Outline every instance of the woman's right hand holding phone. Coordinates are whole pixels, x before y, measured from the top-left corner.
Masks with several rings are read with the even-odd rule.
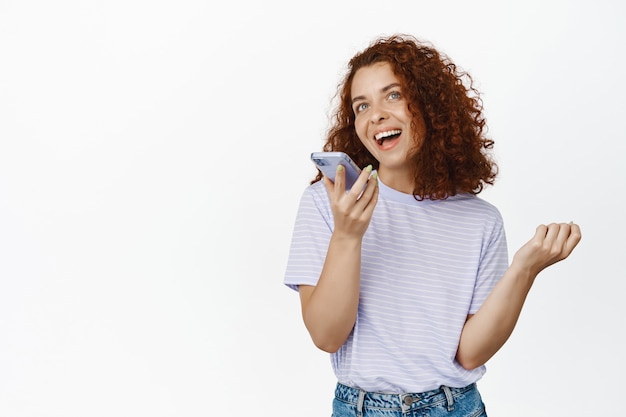
[[[336,352],[348,338],[356,320],[359,299],[362,238],[369,225],[378,197],[378,180],[375,174],[370,176],[372,169],[371,165],[363,169],[354,185],[346,193],[345,180],[345,167],[338,166],[334,183],[326,176],[323,180],[328,193],[334,218],[334,227],[322,272],[316,286],[300,286],[303,319],[314,343],[321,349],[327,352]]]
[[[376,173],[370,175],[372,171],[371,165],[363,169],[358,179],[348,192],[346,192],[345,181],[345,167],[338,165],[334,183],[328,178],[324,176],[324,184],[328,193],[334,218],[334,234],[339,234],[346,237],[351,237],[362,238],[369,225],[374,209],[378,199],[378,181]]]

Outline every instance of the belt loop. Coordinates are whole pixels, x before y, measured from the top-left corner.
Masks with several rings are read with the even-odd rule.
[[[445,385],[441,387],[445,394],[447,402],[447,409],[449,412],[454,411],[454,401],[450,388]]]
[[[364,400],[366,392],[360,388],[359,392],[357,404],[357,417],[361,417],[363,416],[363,412]]]

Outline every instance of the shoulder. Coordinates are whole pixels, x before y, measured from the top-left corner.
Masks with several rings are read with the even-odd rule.
[[[304,189],[304,193],[306,194],[310,194],[316,197],[316,198],[323,197],[327,197],[327,194],[326,189],[323,183],[324,182],[320,180],[311,184]]]
[[[316,182],[306,187],[302,193],[301,198],[301,205],[306,204],[320,206],[329,206],[329,200],[327,192],[322,180]]]
[[[503,232],[504,224],[502,216],[498,208],[493,204],[473,194],[467,193],[451,196],[445,200],[441,200],[437,207],[442,217],[455,224],[469,233],[477,233],[486,236],[494,236],[499,235]]]
[[[332,214],[330,203],[326,189],[322,181],[318,181],[306,187],[301,195],[298,212],[300,217],[305,216],[318,216],[319,214],[328,219]]]
[[[501,220],[502,216],[498,208],[493,204],[482,198],[472,194],[466,193],[462,193],[451,197],[446,201],[448,201],[459,209],[467,212],[467,213],[482,217],[497,219]]]

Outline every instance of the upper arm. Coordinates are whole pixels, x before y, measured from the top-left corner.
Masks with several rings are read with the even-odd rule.
[[[315,286],[307,285],[300,285],[298,286],[299,296],[300,294],[301,308],[303,317],[304,317],[304,313],[305,311],[311,296],[315,288]]]

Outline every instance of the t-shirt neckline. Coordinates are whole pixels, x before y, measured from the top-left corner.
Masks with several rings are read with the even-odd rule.
[[[443,201],[449,201],[467,198],[469,194],[461,193],[453,196],[449,196],[446,200],[432,200],[427,197],[423,200],[417,200],[414,195],[401,192],[390,187],[385,184],[378,178],[379,193],[384,199],[410,205],[417,205],[434,204]]]

